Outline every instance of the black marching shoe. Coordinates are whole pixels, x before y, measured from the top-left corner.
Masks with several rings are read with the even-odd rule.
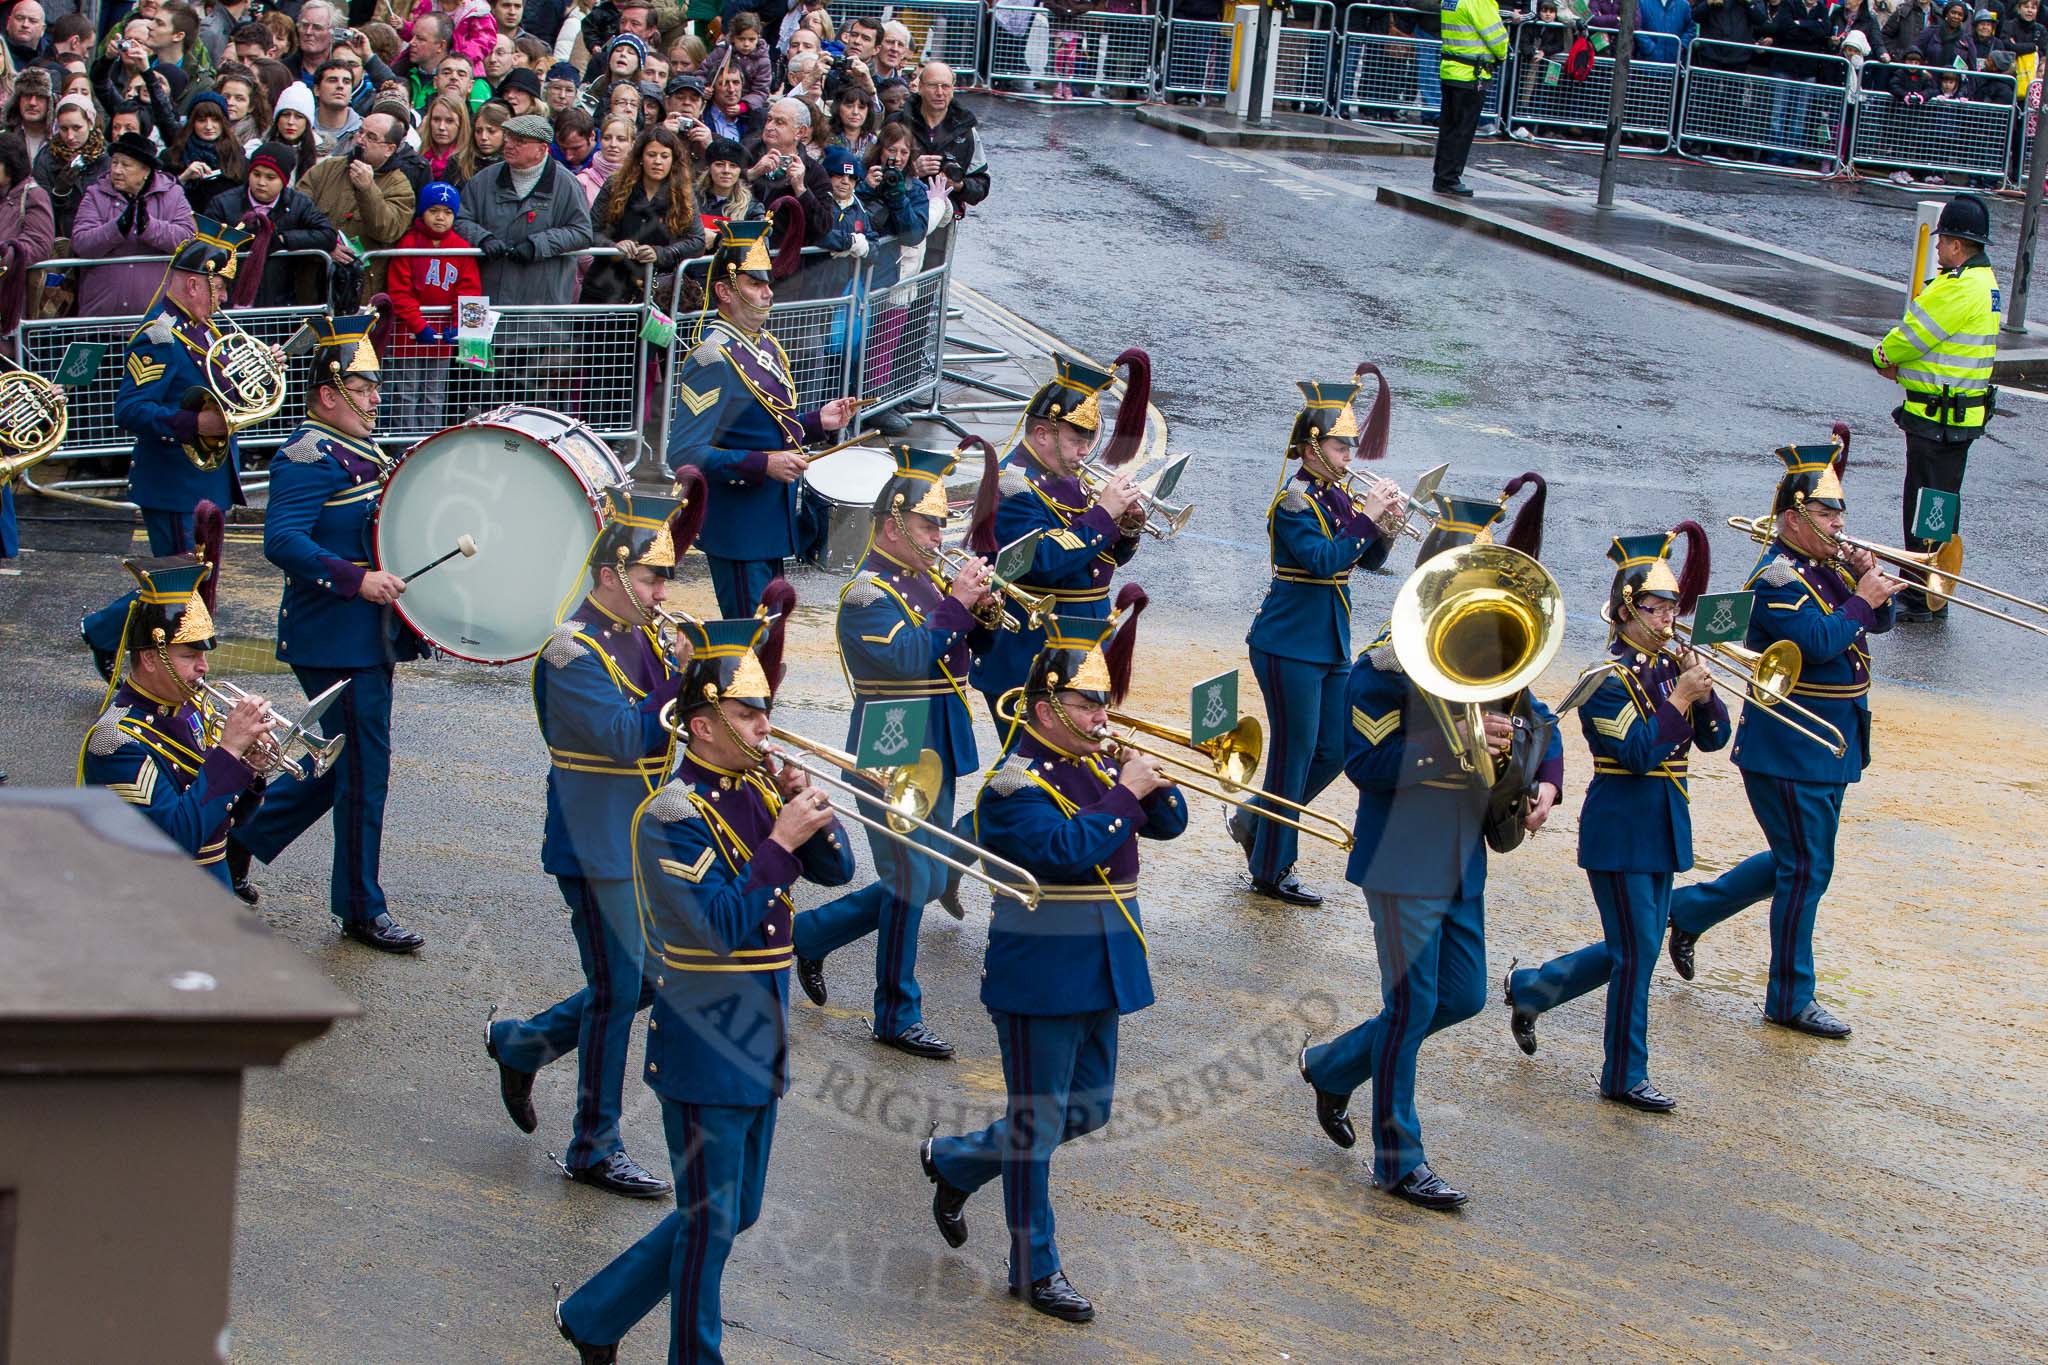
[[[1308,1073],[1306,1059],[1307,1044],[1305,1040],[1298,1056],[1298,1068],[1304,1081],[1310,1085],[1315,1095],[1316,1115],[1319,1125],[1332,1142],[1341,1148],[1349,1149],[1355,1145],[1355,1131],[1348,1115],[1349,1095],[1340,1095],[1317,1088]]]
[[[1668,955],[1677,973],[1683,980],[1692,981],[1695,975],[1695,953],[1699,935],[1682,931],[1674,925],[1670,928],[1667,946]]]
[[[1842,1039],[1850,1036],[1852,1029],[1816,1001],[1810,1003],[1790,1020],[1770,1020],[1781,1027],[1828,1039]]]
[[[565,1170],[571,1180],[631,1198],[659,1198],[671,1192],[671,1183],[648,1172],[623,1151],[618,1151],[590,1166]]]
[[[1667,1113],[1676,1108],[1676,1101],[1662,1092],[1646,1078],[1620,1095],[1609,1095],[1605,1098],[1641,1111],[1652,1113]]]
[[[1417,1206],[1436,1211],[1450,1211],[1468,1202],[1469,1194],[1448,1184],[1425,1163],[1416,1168],[1389,1189],[1389,1193]]]
[[[1291,867],[1278,882],[1267,882],[1254,877],[1251,881],[1252,889],[1259,894],[1280,900],[1289,904],[1310,907],[1319,906],[1323,903],[1324,897],[1301,883]]]
[[[876,1036],[876,1041],[907,1054],[928,1059],[952,1059],[956,1052],[951,1044],[931,1031],[920,1021],[910,1025],[892,1037]]]
[[[1460,197],[1472,197],[1475,191],[1461,179],[1453,182],[1433,182],[1432,188],[1435,193]]]
[[[1086,1323],[1093,1319],[1095,1312],[1093,1304],[1076,1290],[1061,1271],[1055,1272],[1031,1283],[1028,1294],[1028,1302],[1033,1309],[1071,1323]],[[1011,1292],[1014,1296],[1017,1291],[1012,1286]]]
[[[417,952],[426,942],[424,935],[398,925],[386,912],[367,922],[344,923],[339,928],[343,936],[383,952],[395,954],[409,954]]]
[[[964,921],[967,913],[960,899],[960,883],[958,879],[949,879],[939,898],[939,904],[955,921]]]
[[[584,1342],[575,1337],[561,1317],[561,1287],[558,1283],[555,1287],[555,1320],[559,1333],[578,1351],[579,1365],[617,1365],[617,1344],[598,1345]]]
[[[253,856],[230,834],[226,840],[225,861],[230,874],[231,888],[234,894],[248,905],[255,906],[260,902],[260,890],[248,879]]]
[[[929,1135],[919,1146],[919,1159],[925,1175],[935,1188],[932,1204],[932,1215],[939,1232],[949,1247],[956,1249],[964,1245],[969,1237],[964,1217],[964,1207],[970,1194],[945,1181],[937,1171],[932,1158],[933,1137]],[[933,1123],[931,1132],[935,1134],[937,1124]]]
[[[531,1134],[537,1129],[537,1115],[531,1100],[531,1095],[536,1073],[515,1069],[499,1059],[490,1032],[490,1024],[495,1015],[495,1009],[486,1022],[486,1054],[498,1065],[501,1098],[508,1114],[517,1128],[524,1133]]]
[[[1537,1053],[1536,1023],[1539,1016],[1537,1012],[1524,1009],[1516,1004],[1512,995],[1511,982],[1517,959],[1512,961],[1508,974],[1504,977],[1503,990],[1504,1002],[1510,1010],[1510,1029],[1515,1042],[1526,1055],[1533,1056]]]
[[[828,993],[823,971],[824,958],[806,958],[798,956],[795,961],[797,981],[807,998],[816,1006],[823,1007],[827,1004]]]

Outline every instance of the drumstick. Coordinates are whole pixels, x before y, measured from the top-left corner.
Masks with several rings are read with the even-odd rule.
[[[477,545],[471,536],[465,534],[459,537],[456,548],[448,552],[411,574],[402,577],[408,584],[428,572],[458,555],[467,558],[477,554]]]
[[[813,463],[835,453],[882,437],[886,434],[878,431],[870,431],[840,442],[815,453],[805,456],[808,463]]]

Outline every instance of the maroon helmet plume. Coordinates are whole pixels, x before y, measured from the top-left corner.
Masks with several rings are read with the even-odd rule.
[[[983,468],[977,488],[967,531],[966,544],[972,553],[983,556],[993,555],[999,547],[994,527],[996,506],[999,499],[1000,461],[998,453],[989,441],[979,435],[969,435],[962,438],[956,449],[963,452],[971,447],[979,448],[983,457]]]
[[[1390,433],[1390,388],[1386,378],[1375,362],[1360,362],[1353,377],[1361,379],[1370,374],[1377,382],[1377,390],[1357,444],[1357,457],[1367,460],[1379,460],[1385,455]]]
[[[1532,471],[1518,476],[1508,482],[1504,489],[1504,496],[1511,499],[1526,486],[1533,485],[1534,491],[1518,511],[1509,530],[1500,542],[1533,558],[1540,558],[1543,533],[1543,519],[1548,487],[1540,475]]]
[[[1110,675],[1112,705],[1120,705],[1128,694],[1133,666],[1138,617],[1149,603],[1149,598],[1141,586],[1132,581],[1120,588],[1114,609],[1123,619],[1105,649],[1105,660]]]
[[[210,500],[202,500],[194,508],[194,551],[211,567],[211,571],[203,577],[198,587],[198,594],[210,612],[215,608],[221,571],[224,536],[224,515],[221,508]]]
[[[1671,534],[1684,539],[1686,545],[1684,566],[1679,576],[1678,615],[1691,615],[1700,596],[1706,591],[1710,581],[1710,549],[1707,531],[1698,523],[1687,519],[1674,527]]]
[[[396,319],[390,294],[381,292],[370,298],[369,307],[374,313],[374,318],[368,334],[369,343],[378,356],[380,364],[388,354],[389,342]]]
[[[771,693],[779,688],[785,672],[784,655],[786,626],[797,602],[796,590],[786,579],[777,577],[764,588],[760,601],[760,613],[768,618],[767,635],[755,652],[769,683]]]
[[[776,280],[783,280],[796,273],[799,267],[807,233],[807,220],[802,202],[794,196],[784,195],[769,204],[768,212],[774,223],[772,239],[780,244],[775,249],[771,275]]]
[[[708,507],[708,488],[701,469],[693,465],[682,465],[675,472],[675,496],[683,501],[671,523],[671,533],[678,565],[700,533]]]
[[[270,213],[256,215],[255,223],[237,223],[237,227],[250,231],[254,235],[239,256],[230,301],[233,307],[249,307],[255,304],[276,229],[276,221]]]
[[[1126,464],[1136,456],[1143,442],[1151,385],[1151,364],[1148,353],[1141,348],[1130,347],[1116,357],[1115,366],[1128,368],[1128,377],[1110,439],[1102,455],[1103,464],[1113,468]]]
[[[1847,423],[1843,421],[1836,421],[1832,428],[1832,434],[1840,444],[1833,461],[1834,468],[1838,480],[1846,477],[1852,432]]]

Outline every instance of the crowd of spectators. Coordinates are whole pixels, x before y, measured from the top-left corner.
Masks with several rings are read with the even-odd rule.
[[[72,0],[1,0],[0,226],[8,273],[0,278],[0,315],[135,315],[150,304],[168,254],[206,217],[253,232],[234,285],[235,305],[355,307],[381,291],[418,347],[452,344],[451,303],[467,291],[503,304],[637,303],[708,247],[725,218],[774,216],[780,252],[797,244],[862,258],[885,236],[895,241],[882,284],[922,256],[926,235],[986,198],[990,184],[974,116],[955,100],[955,75],[941,62],[916,63],[902,26],[855,16],[841,26],[821,0],[278,0],[106,0],[99,23],[63,10]],[[68,257],[112,263],[37,270],[15,268]],[[400,406],[439,402],[437,393],[394,394]]]

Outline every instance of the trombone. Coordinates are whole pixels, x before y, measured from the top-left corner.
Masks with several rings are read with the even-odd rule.
[[[68,433],[68,406],[63,390],[53,382],[22,367],[0,353],[4,368],[0,368],[0,444],[16,452],[0,458],[0,486],[6,485],[57,450]]]
[[[2048,623],[2032,622],[1975,601],[1954,596],[1955,588],[1967,588],[2034,612],[2048,614],[2048,603],[2027,599],[1963,576],[1958,572],[1963,558],[1963,542],[1958,534],[1933,551],[1912,552],[1842,534],[1832,538],[1840,550],[1859,549],[1895,567],[1924,572],[1925,582],[1919,585],[1932,606],[1938,601],[1952,601],[1957,605],[2042,635],[2048,635]],[[1728,525],[1749,535],[1755,542],[1767,545],[1777,536],[1771,518],[1729,517]]]
[[[1186,527],[1193,514],[1194,504],[1171,504],[1141,487],[1127,517],[1135,520],[1135,529],[1162,541],[1171,539]],[[1112,470],[1092,458],[1078,465],[1077,477],[1083,489],[1093,499],[1099,499],[1101,492],[1120,471]]]
[[[1181,780],[1178,785],[1349,851],[1354,843],[1349,825],[1300,803],[1266,792],[1250,798],[1233,794],[1245,790],[1256,772],[1263,747],[1263,732],[1256,718],[1241,718],[1234,730],[1204,743],[1195,743],[1189,733],[1111,709],[1108,713],[1109,724],[1126,728],[1119,735],[1107,728],[1093,736],[1110,748],[1143,754],[1180,771],[1216,776],[1221,786]],[[994,711],[998,724],[1014,726],[1021,721],[1023,689],[1018,686],[999,696]],[[1210,762],[1207,767],[1132,738],[1143,733],[1204,755]]]
[[[995,894],[1013,897],[1029,909],[1035,909],[1042,895],[1038,881],[1027,869],[994,854],[926,818],[944,781],[943,763],[933,750],[923,750],[914,763],[869,772],[858,769],[854,756],[779,727],[770,726],[770,737],[840,770],[859,773],[873,788],[856,785],[813,763],[768,750],[768,763],[795,764],[813,779],[885,810],[884,818],[869,817],[856,808],[835,807],[838,814],[988,886]],[[917,843],[909,836],[918,830],[962,851],[968,862]],[[985,863],[996,875],[983,872],[973,862]]]
[[[1846,752],[1846,742],[1838,727],[1790,698],[1801,674],[1801,654],[1791,640],[1778,640],[1760,652],[1722,642],[1702,648],[1693,644],[1691,629],[1682,622],[1672,623],[1676,641],[1713,670],[1712,684],[1732,694],[1744,695],[1775,720],[1825,748],[1838,759]],[[1626,667],[1618,660],[1607,660],[1592,666],[1582,673],[1562,711],[1591,698],[1591,680]],[[1669,640],[1660,644],[1658,652],[1670,656]]]
[[[203,437],[186,453],[203,472],[215,469],[227,458],[229,442],[237,431],[269,419],[282,409],[286,398],[287,372],[271,355],[271,347],[240,326],[226,311],[218,311],[219,335],[207,348],[201,368],[206,378],[206,396],[219,410],[228,430],[218,438]]]
[[[349,682],[346,678],[315,697],[297,720],[282,715],[266,704],[264,719],[268,728],[244,761],[261,777],[312,780],[323,776],[338,758],[347,737],[345,733],[322,739],[313,733],[313,728]],[[251,699],[251,694],[232,682],[215,682],[202,678],[197,686],[218,707],[224,711]]]

